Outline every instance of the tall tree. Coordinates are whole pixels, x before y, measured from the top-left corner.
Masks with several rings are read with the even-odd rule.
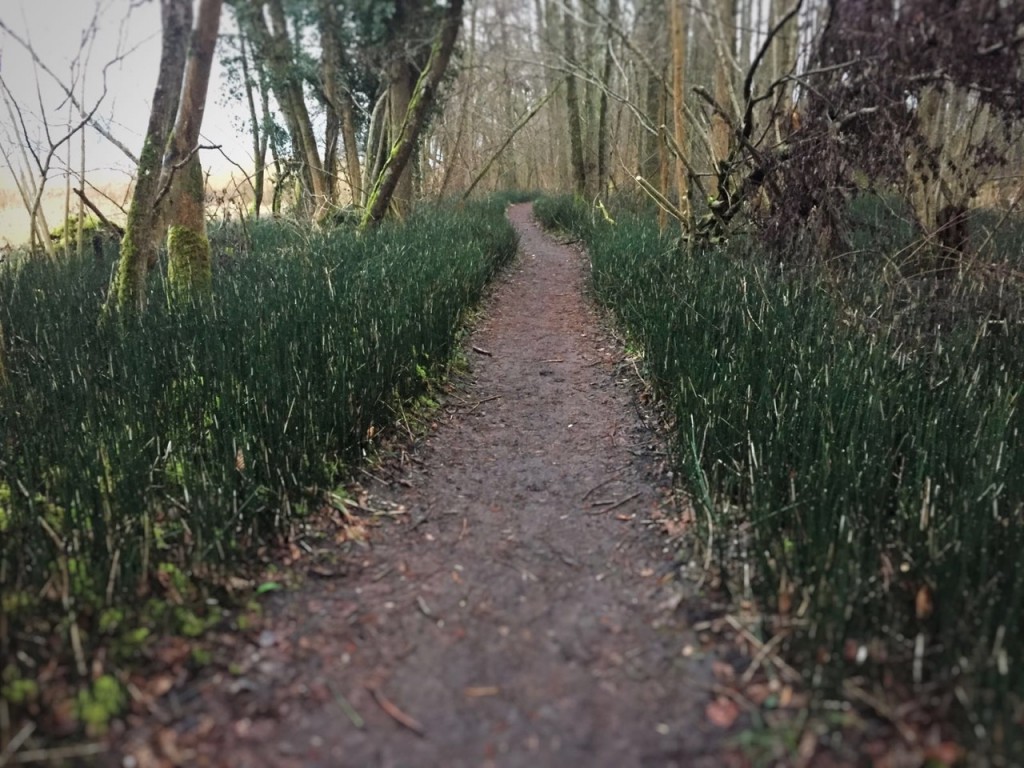
[[[160,66],[143,147],[139,160],[135,189],[130,206],[115,280],[110,292],[110,300],[118,309],[143,308],[146,295],[145,285],[148,272],[156,262],[160,238],[161,174],[164,153],[178,109],[187,56],[189,35],[192,27],[192,0],[161,0],[162,40]]]
[[[577,36],[575,18],[575,9],[571,3],[566,3],[563,14],[564,52],[565,60],[569,71],[566,77],[566,102],[574,189],[577,195],[585,195],[587,191],[587,177],[584,150],[583,131],[577,69]]]
[[[351,87],[346,85],[345,78],[348,63],[339,32],[341,23],[333,0],[318,0],[318,20],[321,44],[323,91],[330,112],[338,127],[344,149],[346,162],[346,173],[349,185],[351,202],[358,207],[362,196],[361,172],[357,134],[356,106],[352,96]]]
[[[210,245],[206,233],[204,179],[199,156],[199,137],[206,101],[223,0],[200,0],[196,22],[185,70],[180,105],[164,163],[169,192],[168,229],[168,280],[172,293],[179,299],[191,298],[206,299],[212,292],[212,273]]]
[[[401,179],[412,157],[452,55],[462,20],[463,0],[449,0],[443,13],[439,29],[432,45],[429,59],[412,92],[398,135],[392,143],[388,158],[369,195],[365,212],[360,223],[360,229],[365,231],[376,226],[383,220]]]

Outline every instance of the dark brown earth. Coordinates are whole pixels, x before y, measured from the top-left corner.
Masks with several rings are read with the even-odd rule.
[[[365,506],[406,511],[372,530],[369,542],[336,573],[315,568],[295,589],[273,596],[258,630],[244,634],[229,658],[210,665],[198,679],[163,696],[118,736],[118,764],[213,766],[711,766],[722,765],[721,734],[704,714],[713,686],[710,657],[702,655],[679,610],[680,590],[662,528],[670,482],[659,462],[655,436],[645,428],[634,402],[633,382],[621,372],[622,352],[602,329],[597,312],[584,295],[585,257],[540,232],[527,205],[509,210],[522,239],[520,259],[496,288],[466,346],[472,372],[436,415],[437,427],[411,452],[400,478],[372,485]]]

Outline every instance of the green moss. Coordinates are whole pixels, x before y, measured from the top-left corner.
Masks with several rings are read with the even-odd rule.
[[[38,698],[39,692],[39,688],[38,684],[35,680],[18,678],[6,683],[0,690],[0,693],[6,701],[16,705],[21,705],[34,700]]]
[[[5,482],[0,482],[0,533],[5,532],[9,527],[13,517],[12,496],[10,486]],[[2,368],[0,368],[0,374],[2,374]],[[0,382],[2,382],[2,377],[0,377]]]
[[[91,733],[96,734],[105,732],[111,718],[118,714],[125,703],[125,696],[121,686],[116,679],[109,675],[103,675],[96,680],[89,689],[80,690],[77,695],[76,706],[78,717],[87,727]]]
[[[169,228],[168,237],[168,281],[171,294],[175,300],[204,300],[212,297],[212,282],[211,249],[207,236],[190,228],[176,225]]]

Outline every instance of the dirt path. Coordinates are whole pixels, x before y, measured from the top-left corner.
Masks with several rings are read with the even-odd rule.
[[[372,488],[374,494],[406,506],[408,518],[373,530],[372,546],[346,577],[308,580],[301,588],[274,599],[261,632],[239,651],[232,673],[211,674],[189,693],[164,702],[165,727],[131,732],[123,740],[136,765],[160,764],[159,753],[193,766],[713,766],[717,738],[703,716],[710,676],[708,661],[684,657],[683,648],[694,642],[675,612],[665,607],[673,593],[668,574],[672,558],[647,520],[658,508],[664,489],[627,384],[616,380],[617,354],[583,295],[585,265],[579,254],[544,235],[532,221],[529,206],[514,206],[509,216],[522,235],[520,260],[498,286],[469,344],[491,355],[471,351],[472,381],[448,405],[440,425],[418,449],[401,484]]]

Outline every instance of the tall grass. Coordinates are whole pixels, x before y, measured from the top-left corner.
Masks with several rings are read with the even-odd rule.
[[[0,273],[0,308],[5,376],[0,385],[0,643],[4,683],[27,675],[48,656],[71,656],[70,641],[88,651],[136,622],[172,621],[177,632],[202,624],[199,584],[250,559],[257,548],[286,533],[300,515],[303,490],[340,481],[348,464],[358,459],[370,428],[388,422],[393,399],[415,395],[432,366],[443,364],[452,352],[459,322],[499,266],[513,256],[517,241],[499,201],[462,208],[432,208],[362,239],[347,231],[316,232],[268,221],[214,232],[216,302],[208,307],[169,304],[162,282],[154,278],[145,314],[102,322],[101,307],[113,260],[28,261]]]
[[[642,345],[650,374],[676,414],[676,454],[705,517],[710,544],[725,569],[735,569],[737,557],[755,566],[754,591],[765,611],[765,632],[786,631],[787,653],[823,691],[834,691],[840,681],[858,674],[871,685],[898,684],[939,709],[955,710],[1001,750],[1020,749],[1024,706],[1024,571],[1018,566],[1024,544],[1024,421],[1020,410],[1024,381],[1024,352],[1014,335],[983,335],[984,326],[924,337],[916,348],[884,329],[844,323],[844,309],[808,270],[789,278],[739,245],[684,254],[648,219],[625,216],[614,227],[566,198],[540,200],[534,208],[542,221],[570,230],[587,241],[596,292]]]

